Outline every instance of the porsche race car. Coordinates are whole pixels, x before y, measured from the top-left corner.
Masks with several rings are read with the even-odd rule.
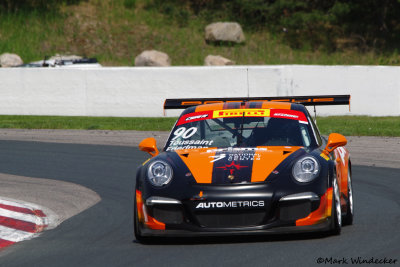
[[[305,106],[330,105],[350,105],[350,95],[330,96],[277,97],[267,98],[185,99],[166,99],[164,109],[185,108],[172,130],[164,148],[159,152],[154,138],[144,139],[139,146],[140,150],[147,152],[152,156],[138,168],[137,173],[133,212],[134,216],[134,233],[138,241],[143,242],[164,236],[203,236],[236,235],[324,231],[339,235],[343,224],[353,224],[353,198],[351,176],[351,163],[349,153],[345,146],[347,142],[345,137],[337,133],[330,134],[327,140],[321,136],[317,127]]]

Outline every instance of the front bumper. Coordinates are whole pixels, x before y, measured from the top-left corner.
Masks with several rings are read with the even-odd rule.
[[[282,233],[323,231],[329,230],[331,225],[331,208],[332,190],[329,189],[322,193],[308,191],[304,192],[294,192],[288,193],[269,191],[266,185],[253,185],[247,186],[217,187],[219,186],[207,187],[197,190],[198,194],[181,200],[168,197],[150,196],[143,200],[141,192],[137,193],[137,202],[141,203],[137,209],[139,220],[139,231],[142,236],[206,236],[263,234]]]

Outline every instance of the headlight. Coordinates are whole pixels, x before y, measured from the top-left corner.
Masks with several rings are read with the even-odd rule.
[[[320,166],[318,162],[315,158],[310,156],[306,156],[298,160],[294,165],[292,171],[293,176],[297,181],[305,183],[305,182],[309,182],[316,178],[318,175],[320,171]]]
[[[157,160],[155,161],[149,165],[147,173],[147,177],[152,185],[160,187],[167,184],[171,181],[173,174],[171,166],[166,162],[161,160]]]

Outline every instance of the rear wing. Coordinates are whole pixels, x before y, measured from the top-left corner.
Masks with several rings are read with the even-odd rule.
[[[248,102],[265,101],[288,102],[301,104],[305,106],[335,105],[350,105],[350,95],[320,95],[316,96],[290,96],[268,97],[243,97],[221,98],[193,98],[171,99],[166,99],[164,103],[164,109],[184,109],[190,107],[204,104],[232,102]]]

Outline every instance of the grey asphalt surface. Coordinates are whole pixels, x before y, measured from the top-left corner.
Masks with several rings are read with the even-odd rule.
[[[0,141],[0,173],[56,180],[78,184],[94,191],[101,197],[101,201],[90,208],[65,221],[55,229],[47,231],[37,238],[16,244],[0,253],[0,266],[206,266],[319,266],[317,262],[318,258],[346,259],[351,264],[351,258],[376,259],[397,259],[398,266],[400,258],[400,233],[398,226],[400,219],[400,173],[400,169],[353,166],[353,182],[356,214],[354,225],[344,227],[340,236],[307,235],[292,235],[265,237],[253,237],[198,239],[179,239],[165,244],[145,245],[135,243],[132,232],[132,209],[135,168],[147,158],[146,154],[133,147],[49,143],[18,141]]]
[[[26,141],[49,142],[61,143],[82,144],[112,145],[119,146],[130,146],[137,147],[140,141],[148,137],[154,137],[157,141],[158,147],[162,148],[166,142],[169,132],[165,131],[125,131],[95,130],[62,130],[40,129],[0,129],[0,140]],[[358,165],[378,167],[400,168],[400,137],[346,136],[348,143],[346,146],[350,151],[353,164]]]

